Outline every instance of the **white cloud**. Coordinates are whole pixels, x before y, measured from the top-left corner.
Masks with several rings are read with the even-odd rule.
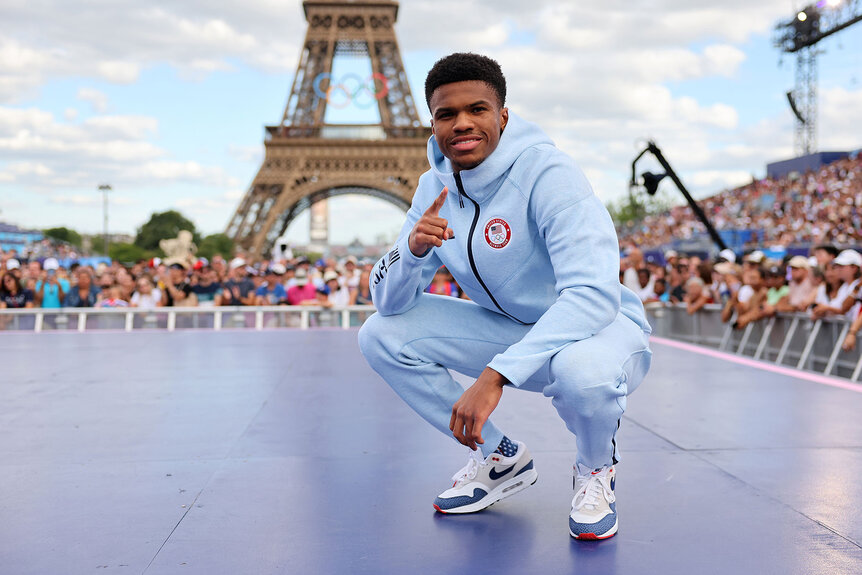
[[[97,63],[96,70],[101,77],[111,82],[119,84],[129,84],[133,83],[138,79],[140,72],[140,66],[134,62],[109,60]]]
[[[50,196],[50,201],[55,204],[63,205],[82,206],[88,206],[97,204],[102,201],[95,194],[91,195],[75,194],[57,194]]]
[[[94,189],[98,181],[110,181],[116,188],[129,190],[167,181],[202,184],[220,189],[237,187],[239,183],[220,166],[208,166],[196,161],[180,161],[168,158],[168,152],[150,141],[158,132],[158,120],[145,116],[95,116],[80,122],[56,120],[52,114],[35,108],[18,109],[0,106],[0,155],[8,162],[5,167],[0,162],[0,173],[5,181],[15,182],[21,188],[52,195],[56,202],[78,205],[86,203],[88,195],[57,193],[61,188]],[[97,99],[97,95],[83,94]]]
[[[90,88],[80,88],[77,95],[78,99],[89,103],[94,111],[99,113],[103,113],[107,110],[108,104],[108,100],[107,95],[100,91]]]
[[[244,194],[243,192],[229,191],[215,196],[208,196],[202,197],[198,196],[178,198],[175,202],[176,207],[183,209],[184,213],[188,213],[191,218],[196,221],[203,221],[212,220],[212,214],[222,214],[226,219],[230,212],[235,209],[238,201]]]
[[[605,200],[625,192],[629,165],[644,137],[654,138],[694,192],[702,194],[722,187],[770,161],[792,155],[792,120],[787,110],[768,112],[754,125],[719,92],[708,99],[680,94],[677,84],[703,80],[738,81],[752,41],[762,42],[778,19],[791,15],[786,0],[743,1],[661,0],[637,3],[609,0],[599,5],[553,0],[471,0],[402,1],[396,28],[403,57],[425,61],[458,50],[486,51],[500,61],[510,82],[510,108],[537,122],[588,171],[596,189]],[[166,188],[177,182],[198,185],[194,194],[180,191],[175,203],[213,222],[227,220],[262,159],[263,149],[257,142],[211,142],[207,144],[248,165],[249,173],[239,179],[198,151],[174,152],[169,136],[175,126],[161,125],[154,113],[103,115],[110,105],[104,93],[91,87],[103,81],[126,85],[122,90],[133,90],[151,68],[170,65],[182,82],[225,71],[245,71],[247,66],[289,78],[297,62],[306,25],[300,2],[204,0],[155,0],[145,3],[123,0],[100,4],[100,10],[72,9],[67,1],[0,3],[0,142],[0,180],[31,191],[56,195],[69,206],[80,205],[99,181],[109,181],[124,193],[115,195],[118,204],[140,200],[148,208],[143,190]],[[820,148],[859,147],[856,127],[862,124],[862,91],[836,88],[821,89]],[[28,103],[49,82],[66,78],[80,80],[78,98],[91,104],[97,116],[80,120],[76,108],[66,108],[61,119]],[[414,95],[425,118],[420,77]]]

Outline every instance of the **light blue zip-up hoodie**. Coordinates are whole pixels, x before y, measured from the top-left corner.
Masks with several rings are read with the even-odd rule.
[[[526,336],[493,359],[489,365],[518,387],[567,344],[593,336],[614,321],[620,311],[649,332],[642,305],[635,294],[620,284],[618,242],[611,218],[579,168],[537,126],[509,112],[509,121],[495,151],[475,168],[454,174],[450,161],[443,156],[433,136],[428,141],[428,157],[431,169],[421,177],[404,225],[394,248],[377,263],[371,277],[373,302],[382,315],[400,314],[412,308],[440,265],[445,265],[471,300],[489,310],[510,317],[513,321],[533,325]],[[446,186],[450,190],[439,214],[454,232],[453,238],[419,258],[411,252],[407,243],[413,226]]]

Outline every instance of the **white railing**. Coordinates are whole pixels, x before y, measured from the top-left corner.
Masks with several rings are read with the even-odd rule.
[[[702,345],[776,364],[859,381],[862,370],[862,353],[858,344],[854,350],[844,352],[842,345],[852,323],[841,315],[813,320],[805,313],[780,313],[773,317],[750,323],[743,329],[733,328],[733,319],[725,324],[721,320],[722,305],[709,304],[694,314],[687,314],[684,304],[670,305],[648,304],[645,309],[655,335]]]
[[[152,309],[130,308],[71,308],[49,309],[36,308],[14,309],[0,309],[0,332],[54,332],[112,330],[133,331],[149,329],[173,331],[179,329],[198,329],[219,331],[223,329],[255,329],[286,328],[307,329],[315,327],[339,327],[345,329],[361,325],[375,310],[373,306],[350,306],[342,308],[326,308],[319,306],[258,306],[238,307],[165,307]]]
[[[743,329],[734,329],[731,322],[721,323],[721,305],[708,305],[696,313],[688,315],[684,305],[646,305],[648,318],[656,335],[707,346],[777,364],[859,381],[862,370],[862,352],[859,345],[850,352],[842,350],[841,346],[851,324],[842,316],[813,320],[806,314],[778,314],[774,317],[751,323]],[[0,309],[0,334],[14,332],[82,332],[106,330],[136,331],[143,330],[202,330],[247,329],[256,330],[286,328],[305,329],[320,327],[350,328],[360,326],[375,310],[373,306],[350,306],[342,308],[327,308],[316,306],[250,306],[246,307],[185,307],[149,309],[123,308]]]

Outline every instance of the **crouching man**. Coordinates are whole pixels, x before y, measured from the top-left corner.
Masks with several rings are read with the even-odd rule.
[[[378,313],[367,320],[359,334],[360,349],[373,369],[425,420],[473,451],[466,466],[454,475],[455,484],[437,497],[433,506],[441,513],[474,513],[535,483],[538,474],[526,444],[507,437],[489,418],[507,386],[545,394],[577,440],[576,489],[569,517],[570,534],[577,539],[604,539],[618,532],[614,488],[618,452],[615,437],[629,395],[640,383],[650,366],[649,329],[640,299],[619,283],[619,248],[611,218],[578,167],[536,126],[509,112],[505,106],[506,82],[497,62],[476,54],[453,54],[437,62],[427,76],[425,90],[434,132],[427,146],[430,169],[421,178],[399,239],[391,251],[378,262],[372,275],[372,294]],[[439,266],[445,265],[471,301],[423,293]],[[466,391],[451,377],[448,368],[477,379]]]

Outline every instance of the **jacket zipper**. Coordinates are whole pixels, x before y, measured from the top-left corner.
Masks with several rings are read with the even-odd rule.
[[[454,175],[460,199],[461,194],[473,203],[475,209],[473,219],[467,241],[467,253],[469,262],[474,275],[483,289],[490,299],[500,312],[515,321],[523,325],[527,324],[504,310],[496,300],[484,282],[479,273],[474,258],[472,244],[473,237],[480,215],[480,209],[479,204],[468,195],[464,189],[461,179],[460,174],[456,173]]]

